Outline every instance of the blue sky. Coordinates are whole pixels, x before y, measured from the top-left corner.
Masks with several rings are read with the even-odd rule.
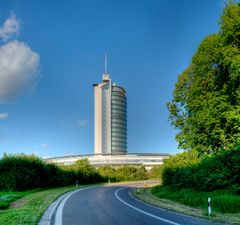
[[[0,4],[0,140],[0,157],[5,153],[17,153],[36,154],[40,156],[59,156],[73,154],[93,154],[93,133],[94,128],[93,107],[93,89],[92,84],[100,82],[104,67],[104,52],[108,54],[108,70],[113,81],[126,88],[128,100],[128,152],[178,153],[177,144],[175,140],[176,131],[170,125],[166,103],[171,100],[173,90],[179,74],[188,66],[195,51],[204,37],[217,31],[219,26],[218,22],[225,4],[225,0],[181,0],[126,0],[121,1],[87,0],[58,1],[2,0]]]

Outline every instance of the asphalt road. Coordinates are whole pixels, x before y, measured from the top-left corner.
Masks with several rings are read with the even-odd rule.
[[[192,217],[171,212],[166,210],[153,207],[137,200],[130,194],[130,187],[126,186],[100,186],[83,189],[75,192],[63,200],[57,209],[55,217],[55,225],[181,225],[223,225],[220,223],[216,223]]]

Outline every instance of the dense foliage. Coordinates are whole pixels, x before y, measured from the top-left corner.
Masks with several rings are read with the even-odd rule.
[[[117,181],[134,181],[143,180],[147,178],[146,171],[145,167],[143,166],[138,168],[129,166],[124,166],[126,167],[122,167],[118,169],[117,169],[116,173],[116,177]]]
[[[107,166],[103,166],[98,169],[98,173],[103,177],[105,182],[115,182],[117,181],[116,174],[116,170],[109,165],[105,165]]]
[[[130,181],[141,180],[146,179],[146,171],[144,167],[134,168],[136,167],[121,167],[118,169],[114,169],[109,166],[102,167],[97,170],[96,168],[90,165],[87,159],[77,161],[75,164],[68,166],[58,166],[54,164],[46,163],[41,159],[33,155],[28,155],[20,154],[18,155],[5,155],[0,161],[0,190],[9,191],[21,191],[28,190],[36,188],[44,188],[65,186],[74,185],[77,181],[79,185],[80,184],[86,184],[97,183],[107,181],[110,179],[111,182],[122,181]]]
[[[5,155],[0,161],[0,190],[13,191],[21,191],[36,188],[55,187],[73,184],[74,178],[70,171],[64,170],[57,166],[53,164],[48,164],[44,163],[41,159],[33,155],[27,155],[21,154],[19,155]]]
[[[219,31],[215,34],[206,37],[201,43],[192,59],[191,63],[188,67],[178,78],[173,95],[173,100],[168,105],[172,125],[179,131],[176,137],[180,148],[188,150],[194,149],[202,153],[210,153],[215,152],[223,148],[227,149],[233,147],[236,143],[240,143],[240,4],[232,3],[227,5],[221,18]]]
[[[164,166],[163,164],[161,165],[157,165],[153,166],[149,173],[149,177],[152,178],[156,178],[161,179]]]
[[[103,179],[92,165],[90,165],[87,159],[82,159],[84,160],[79,160],[74,164],[70,166],[66,167],[66,169],[71,171],[73,172],[75,176],[75,180],[79,182],[77,183],[84,184],[88,184],[102,182],[103,180]]]
[[[223,150],[218,152],[211,155],[206,155],[202,158],[198,158],[198,153],[193,151],[187,152],[173,156],[166,160],[164,165],[163,176],[163,184],[172,188],[173,189],[189,188],[201,191],[211,191],[223,189],[227,189],[236,194],[240,194],[240,145],[230,150]]]
[[[146,170],[144,166],[140,167],[126,166],[115,169],[110,166],[103,166],[98,169],[99,174],[106,180],[104,181],[109,181],[113,182],[120,181],[136,181],[143,180],[147,179],[147,175]]]

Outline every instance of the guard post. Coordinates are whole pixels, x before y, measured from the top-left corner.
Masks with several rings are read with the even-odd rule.
[[[78,188],[78,179],[76,182],[76,188]]]
[[[212,198],[208,197],[208,216],[211,216],[211,199]]]

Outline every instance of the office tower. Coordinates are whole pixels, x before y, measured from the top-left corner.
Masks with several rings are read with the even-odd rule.
[[[94,86],[94,154],[111,154],[115,155],[122,154],[126,154],[127,150],[127,102],[126,93],[125,89],[116,84],[112,84],[112,82],[106,68],[106,60],[105,63],[105,72],[102,77],[102,83],[92,85]]]

